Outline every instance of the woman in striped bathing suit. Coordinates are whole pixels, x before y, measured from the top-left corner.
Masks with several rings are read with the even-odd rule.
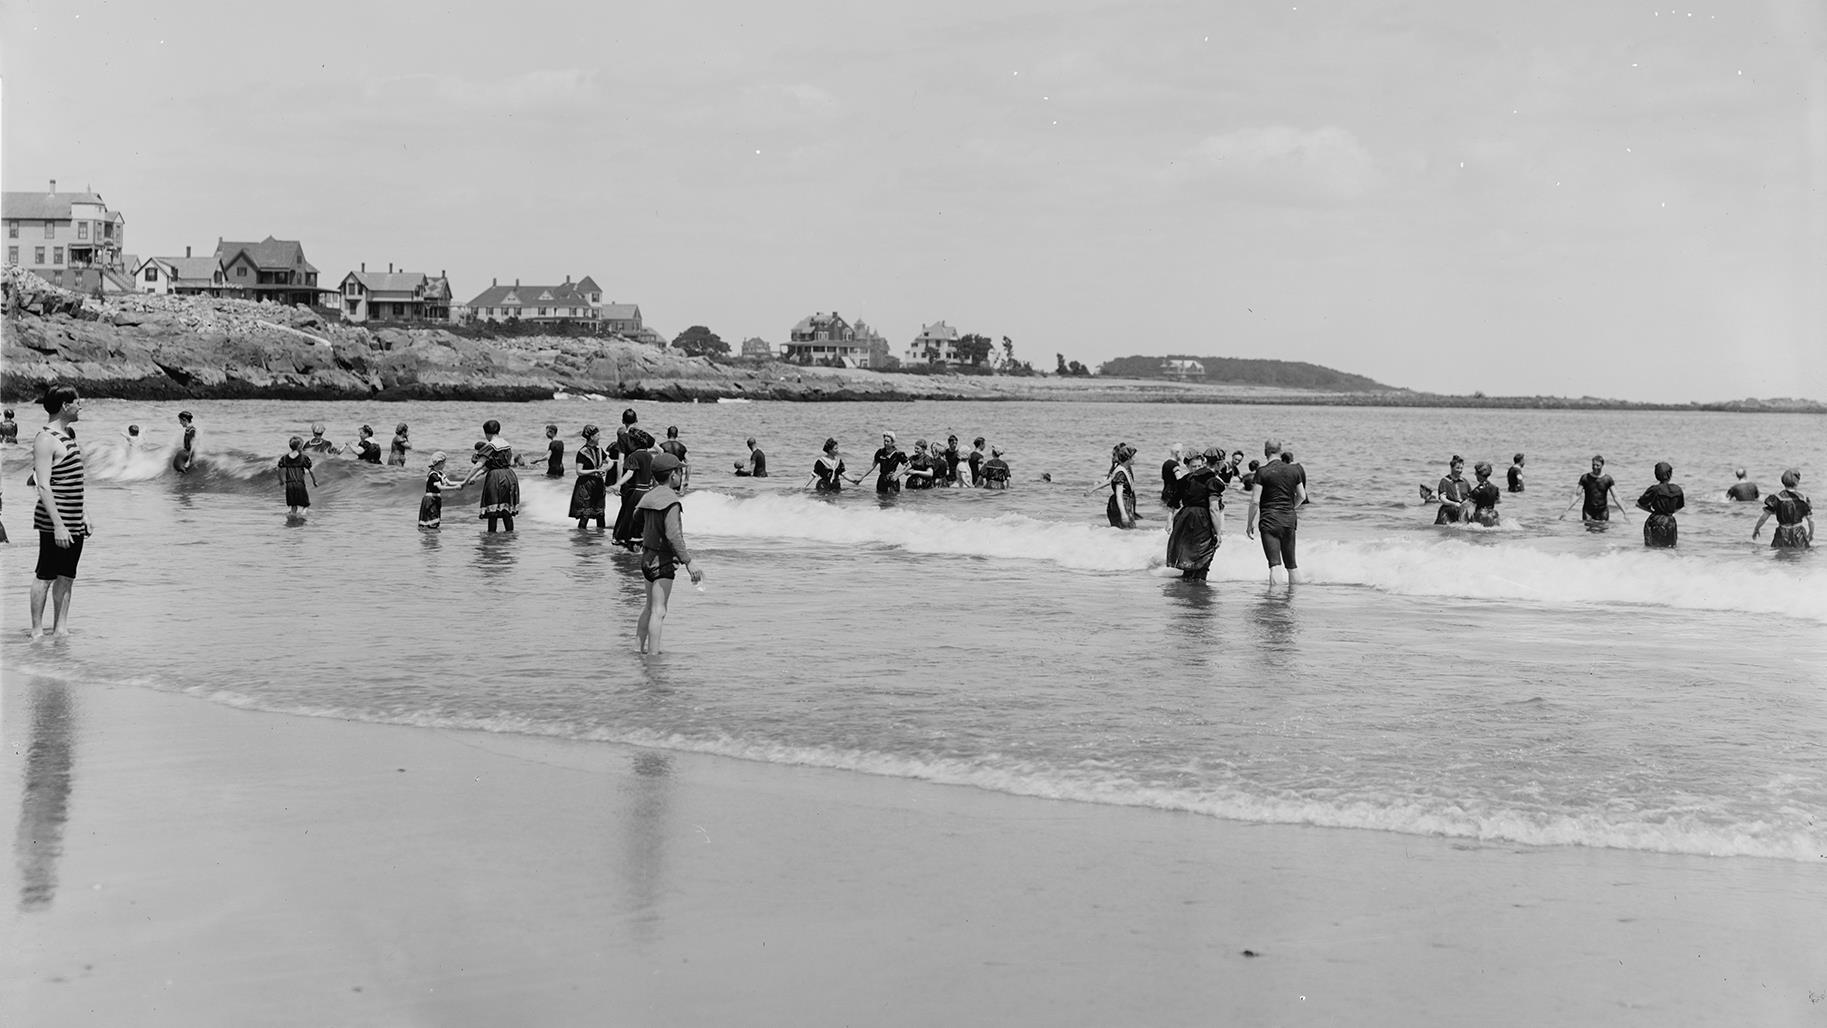
[[[59,385],[48,388],[41,403],[52,421],[42,428],[33,442],[34,477],[38,498],[33,521],[40,535],[40,551],[31,593],[31,635],[35,640],[43,636],[43,616],[47,598],[51,599],[53,635],[69,636],[69,606],[74,578],[90,528],[84,512],[84,468],[82,454],[70,428],[79,418],[81,402],[73,386]]]

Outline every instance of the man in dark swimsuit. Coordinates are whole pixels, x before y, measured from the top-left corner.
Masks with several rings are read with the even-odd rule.
[[[1257,538],[1260,529],[1261,542],[1269,568],[1270,585],[1278,584],[1281,569],[1285,564],[1288,583],[1298,581],[1295,548],[1299,506],[1306,501],[1306,477],[1301,464],[1274,459],[1282,452],[1279,442],[1270,439],[1264,446],[1265,459],[1254,475],[1254,487],[1250,495],[1250,505],[1246,520],[1246,537]]]
[[[1604,472],[1605,460],[1602,456],[1595,455],[1592,460],[1590,472],[1582,475],[1578,481],[1579,497],[1582,504],[1582,519],[1590,523],[1608,522],[1610,506],[1615,503],[1621,513],[1625,509],[1613,492],[1614,480]]]
[[[749,458],[746,468],[742,462],[735,463],[735,473],[737,477],[768,477],[765,454],[757,445],[755,437],[748,437],[746,442],[749,452]]]
[[[1519,493],[1525,491],[1523,479],[1524,454],[1516,453],[1513,462],[1507,472],[1508,491],[1512,493]]]

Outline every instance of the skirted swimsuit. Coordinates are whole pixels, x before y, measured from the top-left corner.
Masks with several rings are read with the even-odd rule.
[[[1177,481],[1175,494],[1180,505],[1174,515],[1166,550],[1166,564],[1183,572],[1184,579],[1204,580],[1221,542],[1211,510],[1213,499],[1222,493],[1226,486],[1213,471],[1204,470],[1187,476]]]
[[[1471,490],[1469,498],[1474,507],[1470,515],[1470,521],[1488,528],[1497,526],[1500,520],[1496,508],[1501,498],[1501,491],[1493,484],[1487,481],[1479,484]]]
[[[840,459],[834,460],[822,455],[815,460],[813,473],[816,478],[815,491],[823,493],[839,493],[843,487],[843,480],[846,470],[845,463]]]
[[[1683,491],[1680,486],[1664,482],[1660,482],[1647,488],[1637,502],[1639,508],[1649,512],[1642,526],[1645,546],[1656,548],[1672,548],[1676,546],[1678,533],[1676,520],[1673,515],[1685,506]]]
[[[441,495],[443,476],[441,471],[433,470],[428,473],[425,489],[418,515],[418,527],[422,529],[434,530],[441,528],[441,519],[442,499]]]
[[[479,516],[484,519],[494,516],[515,516],[519,513],[520,493],[518,477],[512,467],[512,446],[497,439],[485,443],[482,452],[485,471],[482,481]]]
[[[585,445],[577,451],[576,462],[579,473],[571,496],[568,517],[579,520],[596,519],[600,522],[606,518],[606,487],[601,475],[597,473],[605,465],[605,452],[597,445]]]
[[[1112,527],[1133,528],[1135,519],[1135,497],[1131,474],[1128,468],[1120,465],[1113,469],[1114,476],[1109,486],[1111,494],[1107,504],[1107,517]]]
[[[277,464],[278,473],[285,492],[285,502],[288,507],[310,507],[310,500],[307,485],[307,474],[312,465],[311,457],[302,453],[295,456],[289,453],[279,458]]]
[[[1774,515],[1778,523],[1772,537],[1771,547],[1776,548],[1807,548],[1811,546],[1807,528],[1802,522],[1812,514],[1810,500],[1792,489],[1786,489],[1766,497],[1764,503],[1765,509]]]

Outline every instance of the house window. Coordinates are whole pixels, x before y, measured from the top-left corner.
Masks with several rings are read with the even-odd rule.
[[[53,248],[53,259],[52,263],[55,265],[62,265],[64,262],[64,248],[60,246]]]
[[[19,237],[19,224],[17,220],[8,221],[8,238],[15,239]]]
[[[148,265],[144,275],[145,282],[156,282],[158,277],[156,265]]]
[[[49,239],[55,238],[55,222],[47,220],[43,223],[44,233],[44,238]]]
[[[547,316],[548,312],[548,308],[540,307],[538,310],[538,314],[541,318]]]
[[[39,246],[34,248],[34,265],[41,266],[45,264],[45,247]]]
[[[15,246],[8,248],[7,255],[7,264],[17,266],[19,259],[19,248]]]
[[[89,237],[89,223],[85,221],[77,223],[77,238],[80,240],[87,240]]]

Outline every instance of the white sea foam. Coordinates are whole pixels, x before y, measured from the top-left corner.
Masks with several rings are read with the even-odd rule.
[[[1302,538],[1301,565],[1310,583],[1369,587],[1397,595],[1522,601],[1549,604],[1622,604],[1777,615],[1827,624],[1827,587],[1820,569],[1783,569],[1766,562],[1670,561],[1666,554],[1632,549],[1591,555],[1551,552],[1519,540],[1502,546],[1472,545],[1457,532],[1426,538],[1355,539]],[[961,519],[924,509],[827,502],[793,493],[738,497],[710,491],[690,493],[692,533],[739,539],[795,539],[848,547],[876,545],[910,553],[1043,561],[1087,571],[1161,570],[1167,532],[1157,527],[1123,532],[1092,524],[1064,524],[1011,513]],[[1210,575],[1212,581],[1256,582],[1266,574],[1260,548],[1239,531],[1241,519],[1233,515]],[[554,487],[525,490],[525,499],[543,518],[562,520],[570,491]]]

